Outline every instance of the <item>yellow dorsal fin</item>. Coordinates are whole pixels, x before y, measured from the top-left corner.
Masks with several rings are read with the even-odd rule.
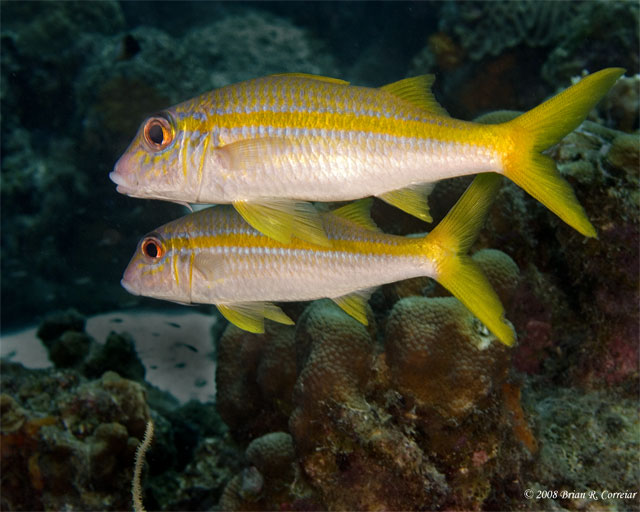
[[[284,76],[296,78],[303,78],[312,79],[318,81],[336,84],[343,85],[349,85],[350,82],[335,78],[305,73],[277,73],[270,76]]]
[[[350,221],[358,225],[359,226],[372,231],[381,231],[370,216],[370,209],[373,201],[372,198],[365,198],[348,204],[332,211],[331,214]]]
[[[373,289],[364,289],[339,297],[332,299],[341,309],[364,325],[368,325],[367,312],[367,302],[373,291]]]
[[[438,103],[430,89],[435,81],[435,75],[421,75],[414,77],[406,78],[380,87],[380,89],[390,93],[427,111],[443,116],[449,116],[445,109]]]
[[[222,304],[216,305],[221,314],[231,323],[244,330],[254,333],[264,333],[264,319],[267,318],[276,322],[288,325],[294,325],[293,320],[289,317],[276,305],[268,302],[250,302],[246,303]]]
[[[387,192],[378,196],[382,200],[426,222],[433,222],[428,203],[428,197],[436,183],[425,183],[412,186]]]

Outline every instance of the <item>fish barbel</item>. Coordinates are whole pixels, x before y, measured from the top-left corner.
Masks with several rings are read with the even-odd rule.
[[[295,238],[287,245],[264,235],[245,222],[233,208],[223,206],[208,208],[173,221],[146,235],[141,241],[123,276],[122,284],[130,293],[185,303],[214,303],[224,316],[235,325],[252,332],[264,332],[264,318],[287,324],[294,323],[273,301],[298,301],[331,298],[350,315],[366,325],[366,303],[371,289],[381,284],[418,276],[430,276],[447,288],[505,344],[512,345],[516,336],[503,317],[504,311],[500,301],[482,272],[466,253],[483,223],[501,180],[497,174],[485,174],[477,177],[446,217],[427,236],[418,238],[389,235],[379,231],[369,216],[370,199],[362,200],[321,215],[323,226],[331,242],[331,247],[320,246]]]
[[[508,122],[492,125],[462,121],[449,117],[429,91],[434,78],[427,75],[406,79],[378,88],[358,87],[337,79],[301,74],[274,75],[226,86],[181,103],[147,119],[110,175],[119,192],[136,197],[161,199],[186,203],[232,203],[250,225],[285,244],[294,235],[311,242],[328,245],[319,216],[307,201],[340,201],[375,196],[428,222],[431,218],[426,197],[436,180],[489,171],[504,174],[585,236],[597,235],[568,183],[557,172],[554,161],[540,154],[578,126],[625,70],[610,68],[591,74],[544,103]]]

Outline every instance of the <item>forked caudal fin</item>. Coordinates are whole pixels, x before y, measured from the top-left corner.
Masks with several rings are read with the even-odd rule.
[[[513,149],[504,162],[504,174],[552,211],[568,224],[584,235],[590,237],[597,237],[596,230],[588,219],[584,210],[576,198],[571,186],[559,174],[552,159],[540,153],[558,142],[582,123],[592,108],[599,102],[625,70],[621,68],[608,68],[587,76],[577,83],[533,109],[502,125],[506,128],[509,138],[514,142]]]
[[[501,178],[498,174],[488,173],[478,175],[448,214],[423,241],[425,250],[434,262],[436,270],[435,279],[445,287],[459,300],[505,345],[512,346],[515,340],[515,334],[512,327],[504,320],[504,309],[498,297],[484,274],[474,261],[466,254],[476,237],[484,222],[501,183]]]

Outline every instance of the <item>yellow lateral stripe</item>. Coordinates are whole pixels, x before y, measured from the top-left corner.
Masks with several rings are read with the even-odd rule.
[[[479,126],[449,118],[435,118],[433,123],[422,121],[397,120],[384,117],[374,117],[351,114],[343,114],[321,113],[266,113],[232,114],[217,117],[208,123],[207,129],[212,130],[214,126],[230,129],[241,127],[269,126],[278,129],[286,128],[297,129],[343,131],[359,131],[399,137],[430,138],[455,142],[472,142],[475,137],[470,137],[480,131],[488,132],[495,127],[485,126]],[[442,121],[447,124],[438,124]]]
[[[499,139],[495,126],[480,125],[448,118],[433,116],[433,122],[418,120],[399,120],[392,118],[350,114],[341,114],[310,112],[277,113],[269,112],[259,112],[255,113],[238,113],[210,116],[204,121],[190,117],[184,120],[184,131],[203,131],[210,132],[216,129],[230,129],[248,127],[268,126],[277,129],[294,129],[368,132],[374,134],[421,139],[432,139],[455,143],[470,143],[476,145],[486,145],[490,147]],[[480,140],[484,144],[477,144]]]
[[[266,236],[261,236],[230,234],[220,234],[216,235],[202,235],[193,237],[189,239],[175,238],[171,240],[172,249],[178,251],[197,248],[202,249],[218,247],[231,247],[259,249],[305,250],[320,253],[344,252],[359,255],[381,255],[405,257],[420,256],[424,255],[424,250],[418,242],[422,239],[406,239],[401,237],[393,238],[393,244],[385,243],[383,238],[378,242],[351,240],[332,240],[334,246],[326,247],[312,244],[296,238],[289,244],[283,244]]]

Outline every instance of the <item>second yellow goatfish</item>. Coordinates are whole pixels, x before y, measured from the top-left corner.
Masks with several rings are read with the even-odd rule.
[[[577,127],[625,70],[610,68],[591,74],[554,97],[507,123],[488,125],[453,119],[439,106],[430,91],[433,76],[409,78],[378,88],[357,87],[338,79],[301,74],[272,75],[220,88],[168,109],[146,120],[110,175],[119,192],[136,197],[162,199],[186,203],[231,203],[251,226],[285,244],[293,235],[316,244],[329,245],[316,210],[307,201],[343,201],[375,196],[426,221],[431,221],[426,197],[436,180],[491,171],[508,177],[581,233],[592,238],[596,232],[567,182],[558,173],[552,160],[541,153]]]
[[[362,200],[321,215],[323,226],[331,242],[331,247],[318,246],[295,238],[287,245],[264,235],[247,224],[232,208],[220,206],[193,213],[162,226],[142,239],[123,276],[122,284],[130,293],[184,303],[212,303],[232,323],[250,332],[264,332],[264,318],[287,324],[294,323],[274,302],[314,300],[320,298],[330,298],[360,322],[367,324],[365,307],[371,289],[382,284],[418,276],[430,276],[442,284],[470,310],[503,344],[512,345],[515,338],[513,330],[503,317],[504,311],[500,301],[482,272],[466,253],[481,227],[501,181],[497,174],[484,174],[477,177],[445,218],[425,237],[415,238],[390,235],[380,232],[369,216],[367,204],[372,200]]]

